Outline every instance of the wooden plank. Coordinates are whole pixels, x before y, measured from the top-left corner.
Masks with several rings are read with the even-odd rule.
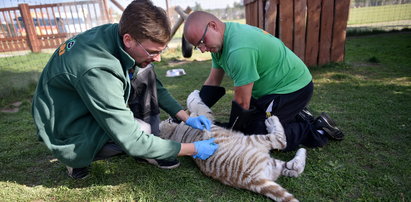
[[[17,7],[11,7],[7,8],[0,8],[0,12],[10,11],[15,10],[19,10],[19,8]]]
[[[26,31],[23,27],[20,20],[16,20],[17,27],[16,34],[19,35],[17,32],[19,31],[17,30],[22,30],[22,33],[20,33],[26,35]],[[13,11],[15,12],[16,19],[19,19],[17,18],[21,17],[21,13],[20,11],[18,16],[17,11],[18,10]]]
[[[331,61],[336,62],[342,62],[344,59],[345,44],[346,36],[346,30],[348,18],[350,0],[335,0],[335,11],[334,20],[333,33],[332,40],[331,57]]]
[[[258,11],[257,2],[252,2],[254,3],[249,3],[248,5],[250,9],[250,16],[249,14],[250,19],[250,23],[247,24],[254,26],[258,26],[257,11]]]
[[[8,41],[12,41],[15,40],[20,41],[26,38],[25,36],[15,36],[17,37],[12,37],[0,38],[0,41],[4,42]]]
[[[58,24],[54,25],[54,19],[57,23],[57,17],[63,18],[64,17],[69,23],[78,25],[79,23],[74,21],[75,13],[79,15],[89,13],[89,15],[93,15],[96,20],[100,22],[103,17],[108,17],[96,11],[96,7],[100,6],[100,11],[105,12],[104,7],[104,3],[107,3],[107,0],[93,0],[91,1],[80,1],[61,3],[35,5],[33,6],[26,4],[22,6],[7,8],[0,8],[0,15],[6,19],[14,19],[21,16],[24,21],[16,21],[15,25],[1,27],[2,33],[14,33],[17,29],[19,30],[17,34],[22,34],[19,36],[7,36],[0,38],[0,52],[7,51],[30,49],[34,52],[40,51],[42,47],[50,47],[54,48],[66,40],[66,38],[75,34],[73,33],[58,33],[55,31],[63,31],[58,28]],[[69,32],[77,32],[84,31],[82,26],[79,31],[75,29],[76,26],[67,26]],[[85,11],[83,5],[87,5],[88,12]],[[9,20],[1,23],[6,25]],[[89,8],[94,7],[94,12]],[[86,15],[85,20],[90,20]],[[33,18],[38,19],[33,23]],[[23,28],[22,22],[25,23]],[[22,10],[26,8],[26,12]]]
[[[295,17],[294,24],[294,45],[293,50],[296,55],[300,57],[300,59],[304,61],[305,59],[305,47],[306,43],[305,39],[306,35],[306,26],[307,0],[294,0],[294,19]]]
[[[119,9],[123,12],[125,9],[122,5],[115,0],[111,0],[112,3]],[[165,2],[168,3],[168,1]],[[167,7],[168,9],[168,6]]]
[[[60,3],[44,4],[34,5],[28,6],[32,9],[42,8],[49,7],[67,6],[71,6],[87,4],[97,4],[100,2],[98,1],[73,1],[71,2],[64,2]]]
[[[244,0],[243,2],[245,6],[246,6],[251,3],[253,3],[258,0]]]
[[[307,22],[306,45],[305,58],[304,62],[305,62],[307,66],[312,66],[317,65],[318,52],[319,48],[319,35],[321,7],[321,0],[308,0],[307,3]]]
[[[82,12],[82,16],[84,16],[84,22],[86,31],[87,30],[91,28],[91,23],[89,18],[85,16],[87,16],[86,12],[85,14],[84,6],[85,5],[80,5],[81,10]]]
[[[108,8],[109,10],[108,1],[106,0],[101,0],[102,2],[102,11],[100,12],[104,13],[105,17],[104,19],[107,21],[107,20],[111,22],[113,20],[109,19],[112,17],[109,15]]]
[[[36,36],[36,33],[33,21],[31,16],[30,11],[28,4],[19,4],[20,11],[23,18],[23,21],[25,25],[29,46],[32,52],[40,52],[40,44]]]
[[[258,1],[255,1],[252,5],[252,12],[253,22],[253,26],[259,27],[258,26]]]
[[[257,3],[257,7],[258,11],[257,15],[258,19],[258,27],[262,29],[265,29],[264,24],[264,17],[265,13],[264,10],[265,0],[258,0]]]
[[[293,12],[293,1],[287,0],[280,0],[279,3],[279,29],[279,37],[288,48],[292,50],[293,48],[293,30],[294,22],[293,17],[294,19]]]
[[[332,28],[333,24],[334,12],[334,0],[323,0],[322,3],[321,25],[320,38],[319,54],[318,65],[322,65],[326,64],[330,62],[331,50]]]
[[[268,0],[266,4],[265,11],[266,9],[265,20],[265,30],[274,36],[275,36],[276,32],[277,13],[278,0]]]
[[[5,24],[7,29],[7,33],[11,34],[12,32],[11,31],[9,22],[7,20],[6,13],[5,15],[6,12],[7,11],[3,12],[2,13],[3,17],[5,21]]]

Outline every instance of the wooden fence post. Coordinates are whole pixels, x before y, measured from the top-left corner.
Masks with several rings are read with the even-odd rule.
[[[323,65],[329,63],[330,61],[332,37],[332,31],[334,16],[334,0],[323,0],[322,2],[321,19],[321,25],[319,45],[319,50],[318,65]]]
[[[350,0],[336,0],[335,3],[335,8],[333,32],[333,39],[331,51],[331,61],[336,62],[342,62],[344,59],[345,44],[346,36],[346,30],[348,18]]]
[[[277,14],[278,11],[277,10],[278,0],[268,0],[266,7],[265,26],[264,24],[265,31],[269,32],[271,35],[276,36],[276,32]],[[247,7],[246,8],[247,10]]]
[[[279,11],[280,9],[279,18],[279,37],[283,42],[289,49],[293,50],[293,40],[294,20],[293,10],[294,4],[293,6],[294,1],[280,0],[279,3]]]
[[[29,48],[30,46],[31,51],[36,53],[41,51],[41,48],[39,38],[38,40],[37,35],[32,17],[30,13],[29,7],[28,4],[19,4],[18,6],[20,10],[26,32],[28,42]]]
[[[307,7],[306,9],[307,0],[294,0],[294,43],[293,50],[296,55],[300,57],[301,60],[305,61],[305,57],[306,37],[306,17]]]
[[[307,0],[307,25],[306,40],[305,61],[304,61],[307,66],[312,66],[317,65],[318,57],[319,44],[320,26],[321,4],[321,0]]]
[[[108,9],[109,9],[107,0],[102,0],[100,1],[99,1],[101,12],[104,16],[104,20],[107,21],[111,22],[111,21]]]

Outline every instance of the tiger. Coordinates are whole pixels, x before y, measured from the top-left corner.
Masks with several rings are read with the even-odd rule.
[[[269,134],[248,135],[212,124],[211,131],[194,129],[184,124],[184,122],[178,123],[173,122],[171,118],[165,120],[160,123],[160,137],[166,139],[173,140],[182,143],[191,143],[195,141],[204,140],[215,137],[215,143],[219,144],[219,147],[212,156],[205,160],[198,159],[194,159],[195,163],[204,174],[227,185],[238,188],[249,190],[266,196],[275,201],[298,201],[295,197],[279,184],[275,182],[279,176],[298,177],[304,171],[306,160],[306,149],[300,148],[293,159],[287,162],[272,158],[270,155],[270,150],[275,149],[283,150],[286,146],[286,139],[283,127],[276,116],[271,116],[264,121]],[[199,95],[199,91],[195,90],[187,97],[187,106],[190,116],[204,115],[212,121],[214,121],[214,117],[210,108],[203,103]]]

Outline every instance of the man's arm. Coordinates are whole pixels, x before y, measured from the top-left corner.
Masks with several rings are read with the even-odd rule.
[[[216,86],[220,86],[221,83],[223,79],[225,73],[223,69],[217,68],[211,68],[211,70],[209,76],[205,82],[204,85]]]
[[[234,100],[239,104],[246,110],[248,110],[250,106],[250,102],[252,93],[252,90],[254,82],[241,86],[235,87],[234,90]]]

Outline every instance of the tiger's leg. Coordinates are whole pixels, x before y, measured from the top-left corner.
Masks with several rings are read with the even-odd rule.
[[[297,177],[304,171],[306,160],[306,149],[302,148],[300,148],[297,152],[296,156],[290,161],[289,161],[284,164],[284,169],[283,169],[281,174],[285,176],[293,177]]]
[[[286,146],[287,145],[286,138],[284,131],[284,129],[277,116],[271,116],[265,120],[265,124],[267,128],[267,130],[269,134],[267,134],[269,137],[271,141],[271,145],[272,149],[284,149]]]
[[[212,121],[214,121],[214,118],[211,109],[203,102],[201,98],[198,90],[195,90],[188,96],[187,101],[187,106],[188,110],[192,113],[189,115],[196,116],[203,115],[205,116]]]

